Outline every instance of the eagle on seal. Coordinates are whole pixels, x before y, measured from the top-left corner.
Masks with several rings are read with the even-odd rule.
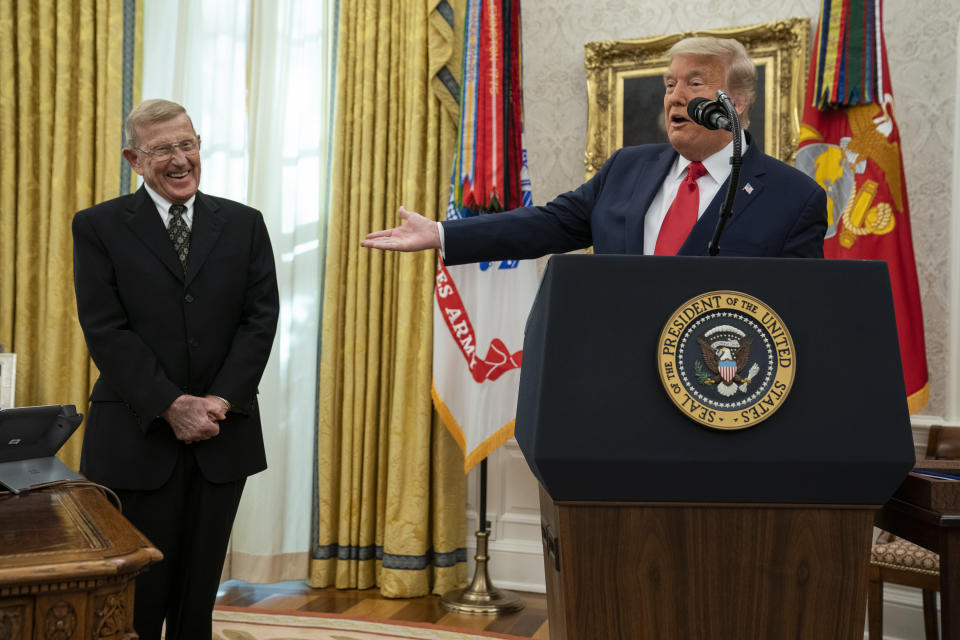
[[[739,345],[735,347],[729,343],[718,344],[716,348],[706,341],[702,336],[697,339],[700,345],[704,362],[714,377],[707,380],[705,384],[711,384],[750,383],[749,379],[742,378],[740,374],[746,369],[749,358],[752,340],[748,338],[740,339]],[[735,367],[725,363],[735,363]]]

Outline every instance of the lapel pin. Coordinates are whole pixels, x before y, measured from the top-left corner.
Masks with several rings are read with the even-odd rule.
[[[747,183],[743,188],[743,189],[748,195],[752,194],[752,193],[754,189],[750,183]]]

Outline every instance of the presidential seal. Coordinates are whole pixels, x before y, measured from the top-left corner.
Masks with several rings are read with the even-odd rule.
[[[792,338],[780,317],[767,305],[753,296],[734,291],[712,291],[692,298],[679,307],[668,319],[658,341],[657,363],[661,380],[669,397],[684,414],[707,427],[729,430],[741,429],[755,425],[770,417],[782,404],[789,394],[796,372],[796,354]]]

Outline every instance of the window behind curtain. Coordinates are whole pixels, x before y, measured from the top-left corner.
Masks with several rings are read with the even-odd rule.
[[[162,97],[185,105],[202,140],[202,192],[243,202],[262,211],[271,235],[277,266],[282,310],[273,352],[260,386],[260,401],[269,470],[249,479],[234,529],[227,576],[260,583],[307,577],[316,417],[315,403],[324,220],[326,215],[335,36],[335,0],[177,0],[145,0],[143,98]]]

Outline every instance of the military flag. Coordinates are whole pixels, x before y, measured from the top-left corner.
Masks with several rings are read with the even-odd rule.
[[[538,284],[534,261],[506,261],[446,267],[440,257],[437,264],[434,321],[433,400],[439,414],[465,454],[465,473],[513,435],[524,327]],[[450,197],[446,216],[448,220],[531,205],[532,200],[523,145],[519,0],[467,0],[459,104],[459,142],[452,169]]]
[[[827,191],[829,220],[824,249],[826,258],[885,260],[889,267],[908,405],[912,414],[922,409],[930,397],[920,296],[910,226],[909,209],[900,142],[900,134],[894,115],[894,102],[883,33],[882,0],[823,0],[810,67],[796,166],[815,179]],[[832,318],[830,322],[844,323],[844,318]]]

